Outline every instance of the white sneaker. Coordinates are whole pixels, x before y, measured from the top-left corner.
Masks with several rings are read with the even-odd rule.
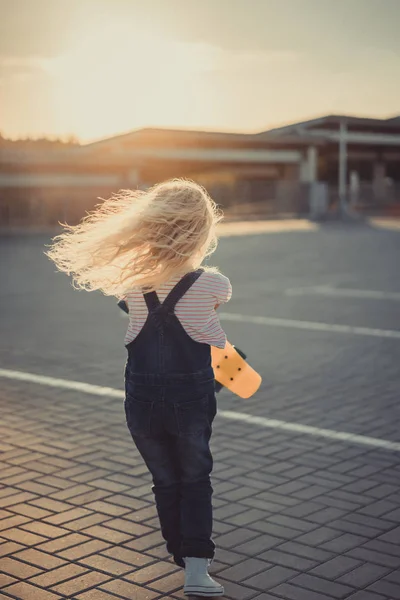
[[[184,558],[185,564],[185,577],[184,594],[190,596],[211,597],[222,596],[224,593],[224,588],[213,580],[208,573],[209,559],[205,558],[189,557]]]

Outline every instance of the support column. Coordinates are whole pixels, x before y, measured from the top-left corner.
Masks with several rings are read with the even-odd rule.
[[[376,198],[378,202],[385,198],[386,190],[386,165],[381,162],[376,162],[373,166],[373,191]]]
[[[307,187],[306,193],[308,199],[309,217],[314,220],[319,220],[325,217],[328,207],[328,202],[327,185],[318,181],[318,149],[314,146],[310,146],[301,164],[300,175],[300,179],[303,184],[309,184],[301,187]]]
[[[300,180],[303,182],[312,183],[318,180],[318,149],[314,146],[310,146],[307,150],[306,155],[301,162],[300,167]]]
[[[343,120],[340,124],[339,154],[339,179],[338,184],[339,198],[340,206],[342,214],[346,211],[346,204],[347,172],[347,123]]]

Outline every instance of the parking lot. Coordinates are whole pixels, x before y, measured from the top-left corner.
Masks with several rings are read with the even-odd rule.
[[[211,569],[231,600],[398,600],[400,596],[400,284],[398,263],[400,230],[363,224],[330,224],[289,228],[283,224],[246,231],[226,231],[212,260],[232,280],[233,298],[219,313],[230,340],[246,352],[251,363],[263,376],[263,386],[253,398],[244,401],[224,391],[219,394],[219,412],[213,434],[214,469],[215,541],[219,549]],[[134,448],[124,420],[122,387],[125,352],[123,338],[127,322],[113,299],[73,290],[67,278],[57,273],[43,254],[48,235],[16,235],[0,237],[0,590],[0,599],[53,600],[59,599],[92,600],[182,598],[182,574],[168,559],[159,533],[148,476]]]

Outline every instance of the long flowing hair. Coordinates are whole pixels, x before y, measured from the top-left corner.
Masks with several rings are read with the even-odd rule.
[[[89,291],[100,290],[105,294],[122,298],[131,288],[139,288],[146,291],[156,290],[164,283],[199,267],[205,258],[211,255],[217,247],[216,225],[222,218],[222,213],[203,187],[192,181],[181,179],[174,179],[156,185],[146,191],[122,190],[100,204],[76,226],[64,225],[64,232],[54,238],[46,254],[55,264],[59,270],[71,276],[75,287]],[[206,270],[219,271],[214,267],[206,267]]]

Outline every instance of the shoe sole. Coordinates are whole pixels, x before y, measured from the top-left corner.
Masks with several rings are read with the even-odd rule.
[[[184,587],[184,594],[188,596],[192,596],[207,597],[211,598],[215,597],[219,597],[224,595],[224,588],[222,587],[213,590],[202,587],[193,586]]]

